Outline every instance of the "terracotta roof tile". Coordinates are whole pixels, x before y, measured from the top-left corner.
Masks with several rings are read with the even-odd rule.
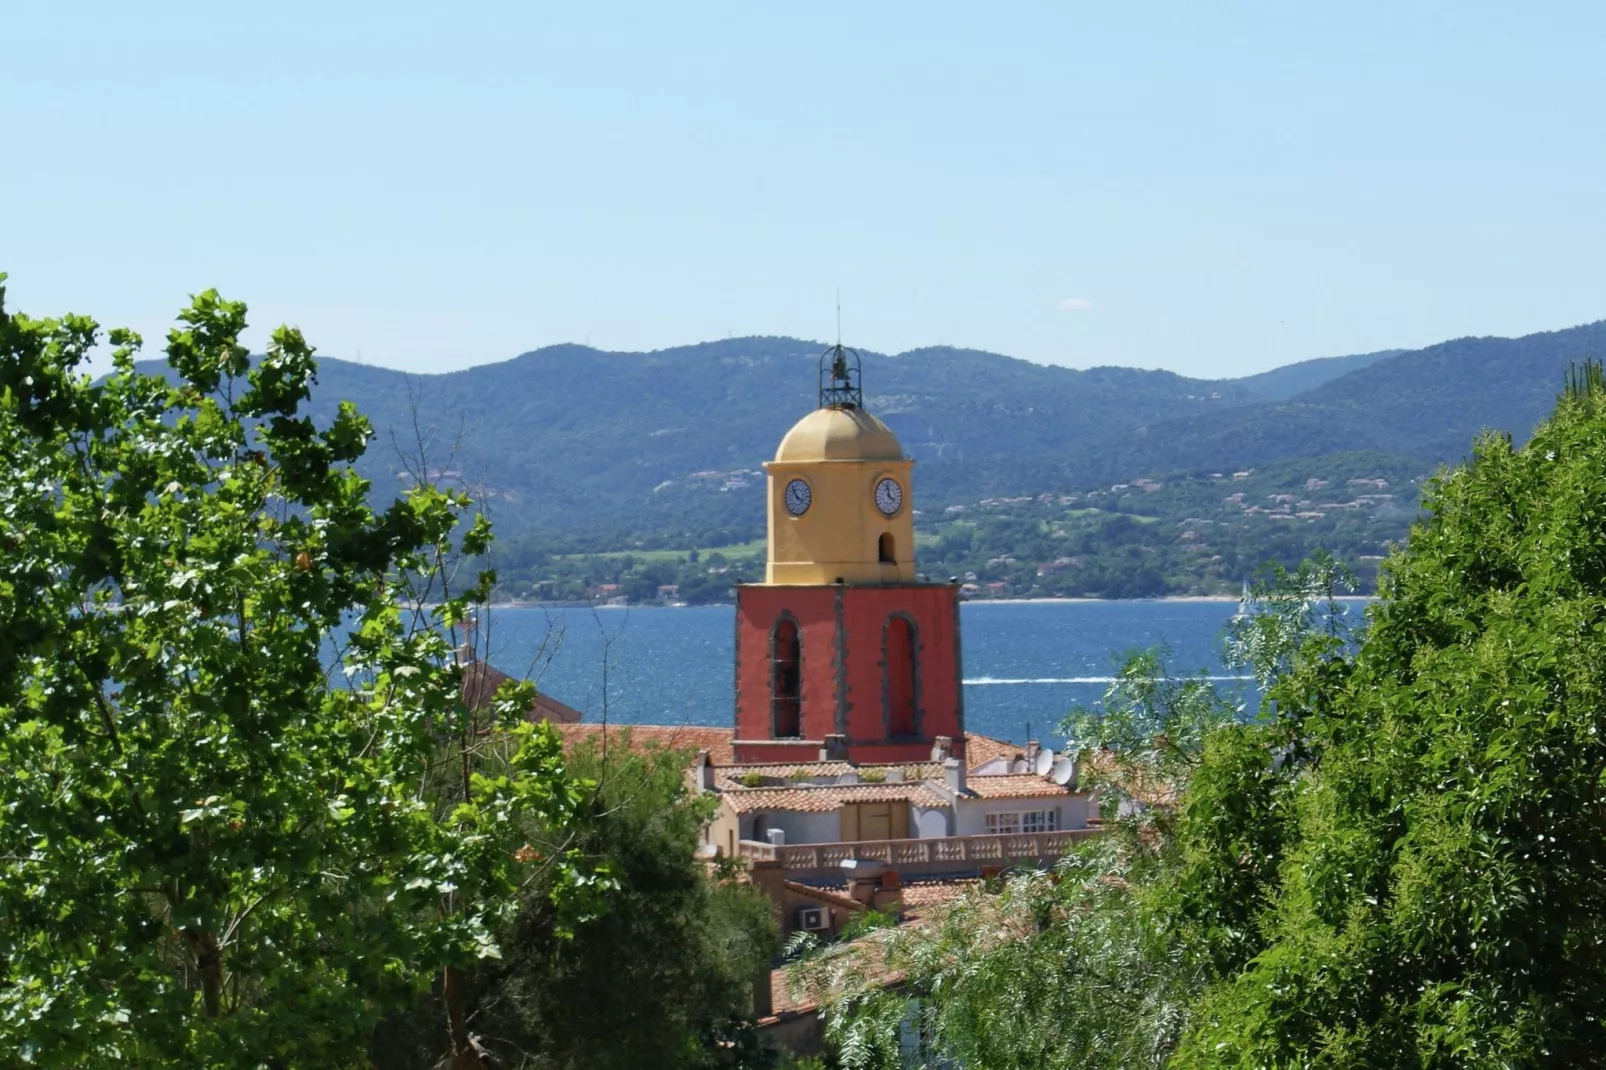
[[[885,801],[903,801],[936,807],[948,805],[947,800],[924,783],[876,784],[729,789],[722,794],[734,812],[739,814],[760,811],[818,812],[822,813],[836,810],[849,803]]]
[[[966,760],[967,768],[974,768],[998,757],[1013,759],[1023,757],[1024,753],[1022,749],[1007,741],[1000,740],[976,733],[967,732],[965,736],[966,742]]]
[[[907,881],[902,884],[902,904],[907,921],[917,921],[928,915],[931,910],[956,900],[969,889],[980,885],[980,880],[972,878],[941,880],[917,880]]]
[[[856,768],[853,764],[843,761],[826,762],[762,763],[743,764],[739,763],[721,767],[719,771],[721,776],[736,778],[748,773],[757,773],[763,776],[784,778],[795,771],[803,771],[815,776],[838,775],[852,771]]]
[[[785,879],[783,886],[794,893],[811,899],[855,913],[862,912],[866,909],[866,905],[842,893]]]
[[[498,689],[512,678],[488,663],[474,659],[467,653],[460,651],[459,656],[463,669],[461,692],[464,703],[472,709],[482,709],[489,705]],[[529,709],[530,719],[537,721],[549,721],[555,724],[572,724],[582,720],[583,713],[539,691]]]
[[[998,798],[1063,796],[1072,794],[1067,788],[1035,774],[1026,773],[989,776],[968,777],[966,787],[970,793],[981,798]]]
[[[856,771],[863,775],[865,770],[880,770],[884,776],[888,771],[897,770],[906,774],[903,781],[879,780],[860,780],[866,784],[911,784],[925,780],[942,778],[942,767],[933,763],[898,763],[883,765],[856,765],[846,762],[829,762],[742,764],[720,767],[718,773],[721,787],[740,788],[742,776],[752,774],[784,781],[797,771],[813,777],[839,777]],[[765,787],[777,788],[790,786],[786,784],[772,784]]]
[[[734,759],[731,743],[734,735],[733,728],[690,725],[646,725],[612,724],[608,725],[579,723],[555,725],[559,733],[570,746],[586,739],[604,739],[611,745],[622,744],[627,737],[633,748],[650,746],[708,752],[714,765],[729,765]]]

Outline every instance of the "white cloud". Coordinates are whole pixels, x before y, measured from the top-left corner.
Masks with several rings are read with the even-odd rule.
[[[1055,307],[1061,312],[1084,311],[1093,310],[1097,306],[1089,299],[1077,297],[1062,298]]]

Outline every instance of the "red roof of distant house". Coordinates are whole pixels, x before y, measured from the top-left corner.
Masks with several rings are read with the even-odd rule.
[[[872,802],[911,802],[930,807],[948,806],[948,801],[923,782],[900,783],[726,789],[724,798],[734,812],[739,814],[760,811],[812,812],[823,813],[840,809],[849,803]]]
[[[461,690],[464,703],[471,709],[480,709],[489,704],[498,689],[512,678],[488,663],[475,659],[469,654],[463,653]],[[543,720],[558,724],[570,724],[583,720],[582,712],[538,691],[527,712],[532,720]]]
[[[732,743],[734,728],[691,725],[647,725],[570,723],[556,726],[560,735],[571,744],[586,739],[601,739],[611,744],[623,744],[627,738],[633,748],[650,746],[708,752],[711,762],[716,765],[728,765],[734,762]]]
[[[1071,794],[1069,788],[1057,784],[1045,777],[1030,773],[987,776],[976,776],[968,778],[966,786],[970,793],[981,798],[1016,798],[1061,796]]]
[[[792,763],[737,763],[733,750],[734,728],[696,725],[643,725],[609,724],[605,730],[613,735],[628,730],[634,743],[707,751],[712,765],[784,775],[795,770],[841,773],[857,767],[843,762],[822,763],[811,761]],[[1014,758],[1022,756],[1022,750],[1014,744],[976,733],[966,732],[966,766],[973,768],[999,756]],[[567,720],[558,726],[561,733],[571,740],[585,737],[603,730],[601,725],[576,723]],[[931,762],[904,762],[889,766],[913,770],[926,777],[940,776],[940,768]]]
[[[1002,757],[1012,760],[1023,757],[1023,750],[1012,743],[976,733],[967,732],[965,736],[966,742],[966,763],[968,768],[975,768],[995,758]]]

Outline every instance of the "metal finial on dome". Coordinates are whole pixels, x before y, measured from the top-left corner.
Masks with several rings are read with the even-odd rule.
[[[821,354],[819,362],[819,407],[826,408],[862,409],[863,403],[859,354],[854,350],[838,343]]]

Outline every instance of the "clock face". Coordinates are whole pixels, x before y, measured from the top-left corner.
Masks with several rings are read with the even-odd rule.
[[[879,510],[885,515],[890,517],[896,514],[901,508],[903,500],[903,494],[901,486],[893,478],[884,478],[877,483],[874,493],[875,502]]]
[[[786,486],[784,492],[784,503],[789,513],[794,516],[802,516],[810,506],[812,498],[811,487],[802,479],[793,479]]]

